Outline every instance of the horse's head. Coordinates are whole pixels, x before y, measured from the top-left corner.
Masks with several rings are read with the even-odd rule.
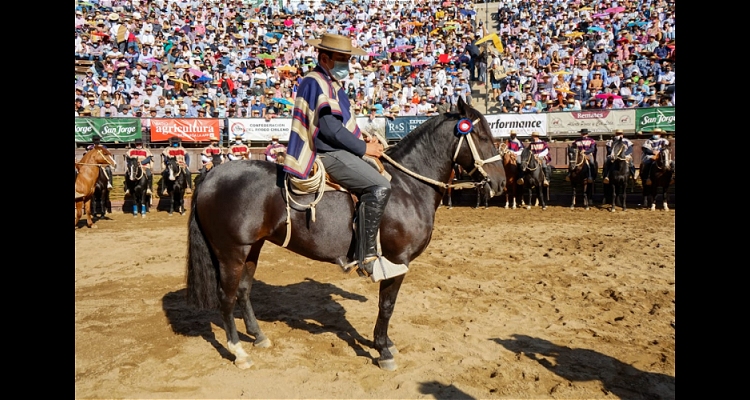
[[[568,155],[569,169],[574,170],[582,166],[585,156],[582,151],[581,153],[575,144],[570,144],[567,149]]]
[[[167,163],[168,179],[171,181],[175,181],[176,179],[179,175],[181,171],[179,163],[175,157],[171,157],[167,159]]]
[[[501,162],[502,158],[495,146],[490,126],[483,115],[478,111],[467,104],[459,96],[458,107],[458,119],[455,131],[459,139],[454,155],[453,161],[464,169],[475,181],[489,183],[491,196],[503,192],[506,182],[505,172]]]
[[[101,145],[95,145],[91,150],[86,153],[87,157],[90,153],[90,158],[85,162],[89,163],[93,163],[97,164],[115,166],[114,158],[110,150],[105,147]]]
[[[540,161],[536,158],[531,150],[531,142],[524,147],[524,148],[521,154],[521,167],[525,170],[535,169]]]
[[[127,173],[129,180],[134,181],[138,179],[139,172],[140,168],[140,164],[137,157],[129,157],[125,154],[127,169]]]

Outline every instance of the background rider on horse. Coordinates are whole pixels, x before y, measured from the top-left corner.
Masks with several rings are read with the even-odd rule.
[[[138,138],[134,140],[135,147],[128,150],[125,154],[127,158],[137,158],[143,170],[146,174],[148,180],[148,184],[146,192],[147,196],[152,194],[153,176],[152,172],[153,156],[149,149],[144,148],[142,138]],[[131,194],[126,184],[125,195]]]
[[[272,143],[267,146],[264,152],[267,161],[274,162],[278,162],[279,153],[286,154],[287,149],[283,144],[279,143],[279,137],[275,134],[272,138]]]
[[[642,146],[641,175],[640,175],[643,180],[645,177],[645,185],[651,185],[652,183],[650,178],[651,168],[662,148],[670,146],[669,141],[660,136],[666,132],[659,128],[652,129],[652,137],[644,142]],[[674,170],[674,160],[670,160],[670,164],[672,172],[672,176],[670,184],[674,184],[675,179]]]
[[[626,158],[628,162],[628,166],[631,176],[634,176],[635,171],[635,167],[632,160],[633,144],[628,138],[624,138],[624,134],[622,129],[617,129],[615,132],[614,137],[606,142],[607,155],[603,169],[603,184],[609,184],[609,172],[611,169],[614,159],[618,157]],[[612,154],[613,150],[613,146],[616,141],[620,141],[627,147],[621,154]]]
[[[91,139],[93,144],[87,145],[86,152],[92,150],[96,146],[101,146],[106,149],[106,145],[101,144],[101,137],[98,135],[93,135]],[[105,174],[108,180],[107,185],[107,189],[112,189],[113,187],[111,183],[113,182],[113,173],[111,167],[108,165],[104,167]]]
[[[249,159],[249,146],[243,143],[242,135],[237,134],[239,135],[235,135],[235,142],[229,147],[228,158],[233,161],[238,160],[244,160]]]
[[[174,136],[169,138],[169,147],[165,148],[162,153],[162,170],[163,182],[167,181],[169,174],[167,167],[167,161],[171,158],[175,158],[179,164],[184,170],[187,176],[187,187],[185,191],[187,194],[192,193],[192,179],[189,167],[190,161],[190,155],[181,144],[181,138]],[[166,185],[165,184],[162,194],[164,197],[169,195]]]
[[[589,165],[587,178],[589,183],[593,182],[592,170],[595,170],[597,150],[596,141],[592,138],[589,137],[590,130],[584,128],[579,131],[581,136],[575,140],[572,146],[575,146],[579,152],[583,152]],[[570,181],[571,171],[569,171],[566,177],[566,181]]]
[[[532,140],[529,146],[532,154],[539,159],[544,175],[543,186],[549,186],[549,179],[551,175],[551,167],[549,164],[551,157],[549,153],[549,148],[547,142],[541,140],[539,132],[534,131],[531,135]],[[519,165],[518,172],[518,177],[517,181],[519,185],[523,185],[524,168]]]

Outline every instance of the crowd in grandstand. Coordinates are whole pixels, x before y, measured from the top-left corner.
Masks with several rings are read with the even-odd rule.
[[[471,94],[486,83],[490,107],[499,112],[541,112],[590,109],[671,106],[675,103],[675,2],[662,0],[501,1],[489,24],[480,23],[474,1],[413,0],[330,1],[164,0],[96,0],[78,3],[75,13],[75,59],[85,70],[75,76],[76,116],[163,118],[224,118],[289,116],[299,81],[314,64],[316,50],[305,42],[327,32],[346,35],[369,55],[351,58],[349,76],[341,81],[358,115],[432,115],[450,110],[460,97],[469,103],[481,101]]]

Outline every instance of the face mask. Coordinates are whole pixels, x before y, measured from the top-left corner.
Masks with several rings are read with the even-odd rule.
[[[333,77],[337,80],[345,79],[348,75],[349,71],[349,67],[347,62],[342,62],[336,61],[333,67],[330,72]]]
[[[173,142],[172,147],[179,147],[179,143],[174,143]]]
[[[657,140],[660,138],[660,135],[652,135],[652,139]]]
[[[236,140],[236,142],[234,142],[238,145],[241,145],[242,143],[242,141],[240,140]]]

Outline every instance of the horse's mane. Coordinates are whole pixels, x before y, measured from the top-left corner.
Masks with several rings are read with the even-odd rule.
[[[81,163],[90,161],[91,159],[95,157],[96,153],[95,149],[96,150],[100,151],[104,154],[107,155],[111,155],[111,154],[108,149],[107,149],[100,145],[96,145],[93,147],[84,154],[80,161]]]

